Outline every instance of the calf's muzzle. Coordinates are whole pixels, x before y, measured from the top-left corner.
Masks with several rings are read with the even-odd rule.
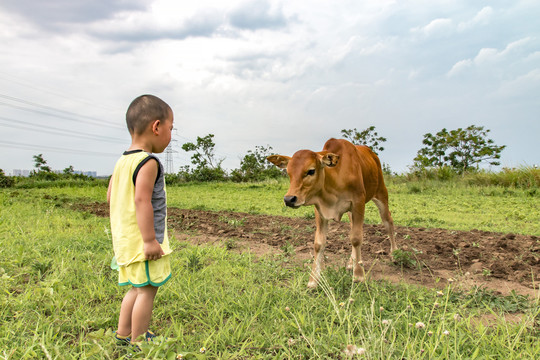
[[[285,196],[284,199],[285,205],[289,207],[297,207],[296,203],[297,199],[297,197],[295,196]]]

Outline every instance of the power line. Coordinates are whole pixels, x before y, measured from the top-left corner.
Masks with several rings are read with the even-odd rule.
[[[11,128],[19,128],[25,130],[33,131],[38,132],[43,132],[72,138],[74,137],[84,139],[102,141],[109,142],[126,143],[122,141],[114,141],[101,139],[94,137],[77,135],[73,134],[65,134],[60,132],[43,129],[36,129],[26,126],[22,125],[10,124],[12,125],[4,124],[0,124],[0,126]]]
[[[124,127],[112,124],[109,122],[89,116],[77,114],[72,112],[36,103],[22,99],[16,98],[8,95],[0,94],[0,98],[2,98],[18,103],[32,106],[38,108],[38,109],[22,106],[14,104],[7,102],[0,101],[0,104],[11,107],[16,109],[48,116],[60,118],[72,121],[87,123],[91,123],[95,125],[105,126],[120,129],[124,129]],[[49,110],[60,114],[55,114],[44,110]],[[84,121],[77,118],[83,118],[88,120]],[[42,108],[43,110],[37,110]]]
[[[2,126],[12,128],[18,128],[38,132],[45,132],[62,136],[75,137],[85,139],[95,140],[109,142],[122,143],[126,143],[123,140],[116,138],[109,137],[85,133],[71,130],[62,129],[50,126],[34,124],[32,123],[19,120],[11,119],[0,116],[0,121],[9,122],[9,124],[0,124]]]
[[[61,148],[48,146],[19,143],[0,140],[0,147],[15,148],[19,149],[32,150],[36,150],[41,151],[46,150],[54,152],[73,154],[76,153],[85,155],[106,156],[119,157],[119,154],[108,153],[100,152],[88,151],[76,149]]]
[[[25,104],[41,108],[48,110],[51,110],[59,112],[67,113],[74,114],[67,111],[49,106],[36,103],[26,100],[11,96],[3,94],[0,94],[0,97],[9,100]]]
[[[76,98],[72,96],[68,96],[65,94],[50,88],[42,87],[32,84],[28,81],[14,76],[13,75],[0,72],[0,79],[6,80],[19,85],[25,87],[32,89],[37,90],[41,93],[47,93],[70,101],[77,102],[94,107],[98,107],[109,111],[113,111],[113,109],[102,105],[103,104],[88,101],[80,98]]]
[[[1,98],[27,106],[13,104],[8,102],[0,101],[0,105],[8,106],[17,109],[25,111],[72,121],[76,122],[110,127],[124,130],[125,128],[120,126],[116,126],[108,122],[88,116],[78,114],[50,106],[37,103],[5,94],[0,94]],[[0,116],[0,118],[12,122],[14,121],[20,124],[24,123],[31,126],[35,126],[49,129],[51,130],[40,130],[42,131],[63,136],[68,136],[63,134],[56,132],[59,131],[70,134],[72,137],[76,137],[93,140],[116,142],[125,142],[118,139],[73,131],[58,128],[44,125],[40,125],[17,120],[10,119]],[[11,124],[10,126],[32,131],[38,130],[18,125]],[[168,163],[170,164],[169,168],[172,168],[172,153],[167,154]],[[218,156],[232,156],[231,154],[227,154],[220,152],[214,152]],[[191,140],[183,136],[177,135],[179,137],[191,142]],[[76,117],[88,119],[86,122]],[[60,114],[51,113],[50,111],[59,113]],[[1,124],[0,126],[7,126]],[[30,107],[38,108],[35,109]]]

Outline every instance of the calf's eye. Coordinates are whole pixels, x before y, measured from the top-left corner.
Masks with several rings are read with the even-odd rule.
[[[306,176],[313,176],[315,173],[315,169],[311,169],[307,171]]]

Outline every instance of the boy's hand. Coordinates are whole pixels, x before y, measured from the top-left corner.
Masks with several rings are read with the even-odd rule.
[[[164,252],[161,247],[161,246],[158,241],[154,239],[153,241],[148,242],[144,242],[143,248],[146,260],[157,260],[161,258],[164,254]]]

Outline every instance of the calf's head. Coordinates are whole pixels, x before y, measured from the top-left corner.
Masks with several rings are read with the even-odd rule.
[[[315,152],[308,150],[299,150],[291,157],[280,155],[271,155],[266,159],[281,169],[286,169],[290,180],[290,186],[284,198],[285,204],[289,207],[297,208],[303,205],[312,205],[311,199],[323,188],[325,176],[324,168],[337,166],[340,156],[326,151],[319,152]]]

